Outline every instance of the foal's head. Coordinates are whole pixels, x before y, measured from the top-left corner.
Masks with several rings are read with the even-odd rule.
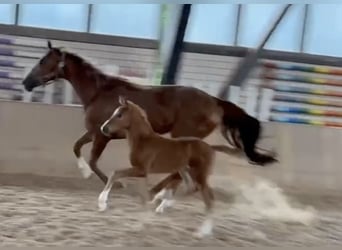
[[[48,51],[39,61],[33,68],[23,81],[24,88],[28,91],[32,91],[36,87],[47,84],[53,80],[61,78],[61,73],[64,66],[65,52],[58,48],[53,48],[49,40],[47,44],[48,47]]]
[[[140,128],[141,131],[145,131],[149,132],[151,130],[151,126],[147,118],[146,112],[141,108],[137,105],[123,97],[124,96],[119,96],[119,105],[114,111],[112,115],[101,127],[101,131],[104,135],[109,137],[114,134],[121,130],[129,130],[132,126],[134,124],[136,128]]]

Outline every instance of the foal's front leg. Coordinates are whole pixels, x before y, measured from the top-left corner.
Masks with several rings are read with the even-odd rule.
[[[140,169],[134,168],[128,168],[130,169],[126,169],[115,171],[111,174],[103,190],[100,194],[98,198],[98,203],[99,211],[103,211],[106,210],[107,206],[107,202],[110,190],[115,182],[117,180],[121,178],[128,177],[146,177],[146,174],[141,171]]]

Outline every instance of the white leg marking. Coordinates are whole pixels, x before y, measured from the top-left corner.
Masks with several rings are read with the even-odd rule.
[[[157,200],[161,200],[165,197],[167,190],[168,189],[163,189],[155,195],[151,202],[151,203],[155,203]]]
[[[100,194],[98,198],[98,205],[99,211],[105,211],[107,208],[107,202],[110,190],[111,190],[113,184],[113,180],[112,179],[114,175],[114,172],[108,179],[108,181],[102,192]]]
[[[172,194],[172,190],[170,189],[162,189],[160,192],[155,195],[151,202],[151,203],[155,203],[158,200],[162,200],[166,199],[168,200],[172,200],[173,195]]]
[[[201,226],[195,234],[195,237],[200,238],[204,238],[202,237],[208,236],[212,234],[213,227],[213,223],[211,218],[207,218],[202,224]]]
[[[98,201],[98,205],[99,211],[105,211],[107,209],[107,205],[108,193],[110,192],[103,191],[99,196]]]
[[[174,204],[174,200],[168,199],[163,199],[159,206],[155,209],[155,212],[158,213],[163,213],[165,209],[170,207]]]
[[[80,170],[84,178],[87,179],[91,176],[92,172],[93,172],[90,167],[86,161],[83,157],[80,157],[77,159],[78,167]]]
[[[188,166],[186,170],[180,170],[179,173],[181,176],[187,187],[187,191],[190,193],[191,191],[195,190],[195,185],[193,180],[188,171],[189,167],[188,169]]]

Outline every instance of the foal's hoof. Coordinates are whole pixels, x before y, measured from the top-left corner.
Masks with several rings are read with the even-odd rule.
[[[163,213],[166,208],[172,207],[173,203],[174,205],[174,200],[163,199],[159,206],[155,209],[155,212],[160,214]]]
[[[192,187],[194,188],[188,189],[185,191],[185,195],[191,195],[197,192],[198,190],[199,192],[199,188],[196,184],[195,186]]]
[[[108,203],[104,202],[99,201],[98,204],[98,211],[102,212],[106,210],[107,208],[107,204]]]
[[[211,219],[206,219],[208,220],[205,220],[199,229],[192,235],[195,237],[200,239],[208,236],[212,235],[213,225],[213,224]]]

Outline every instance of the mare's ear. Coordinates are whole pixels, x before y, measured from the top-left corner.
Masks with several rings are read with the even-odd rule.
[[[52,45],[50,40],[48,40],[47,45],[50,50],[52,49]]]
[[[119,104],[123,106],[126,106],[127,104],[127,99],[123,96],[120,95],[119,98]]]

